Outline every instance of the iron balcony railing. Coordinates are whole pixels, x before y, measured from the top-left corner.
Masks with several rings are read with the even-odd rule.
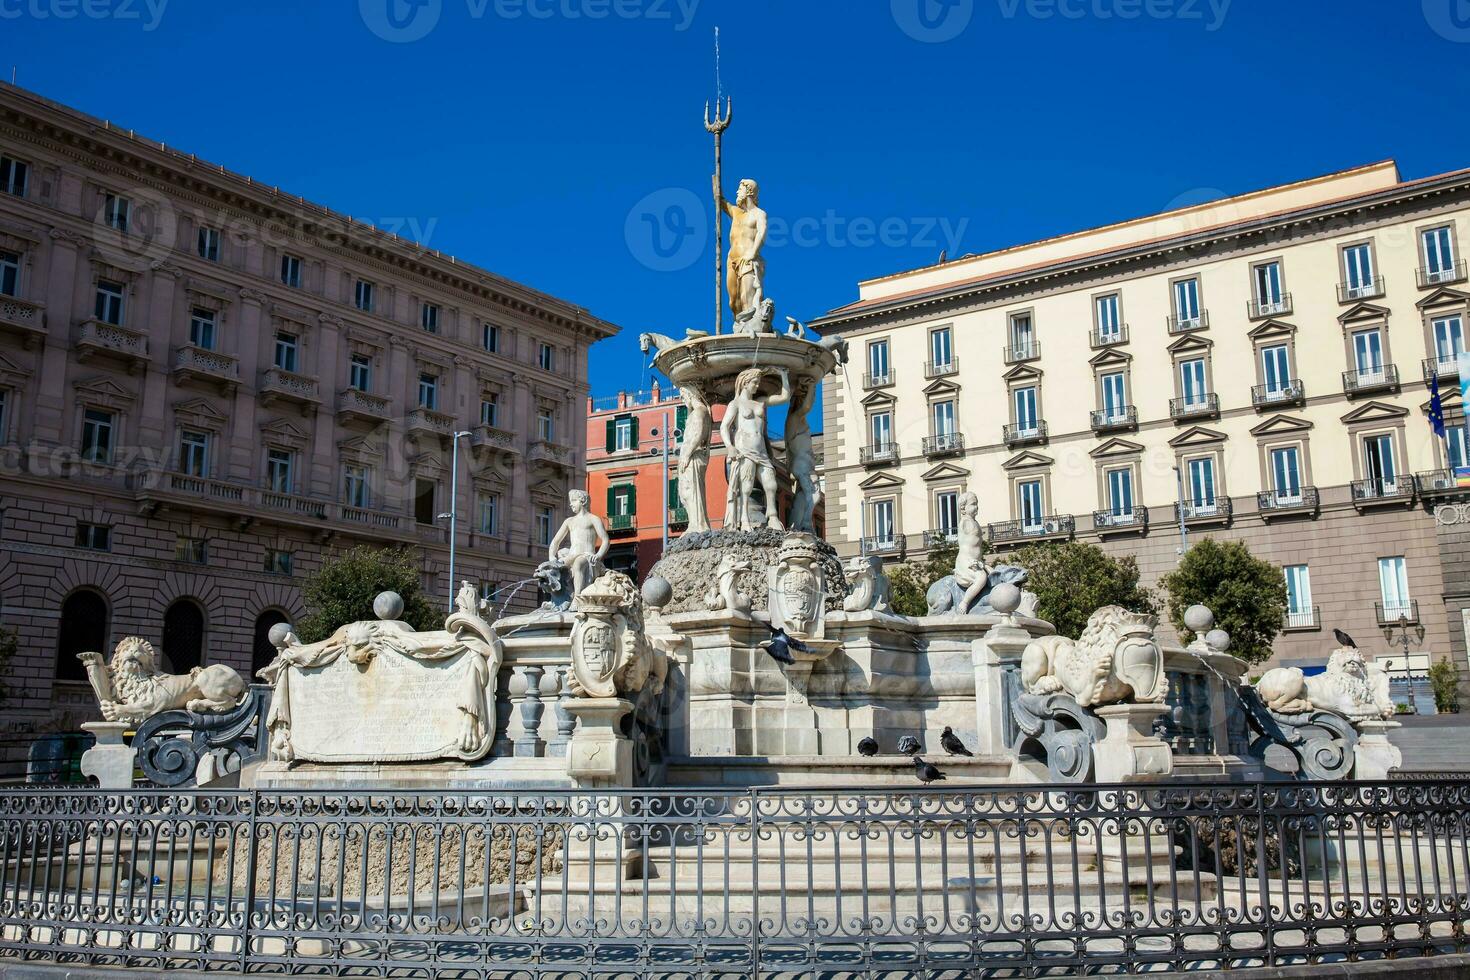
[[[1375,391],[1390,390],[1399,387],[1399,374],[1396,365],[1387,364],[1376,370],[1350,370],[1342,373],[1345,394],[1354,395]]]
[[[1470,492],[1470,484],[1465,487],[1460,486],[1454,470],[1450,469],[1441,469],[1416,473],[1415,480],[1418,493],[1424,496],[1433,496],[1447,493]]]
[[[1041,355],[1040,342],[1034,340],[1027,343],[1008,346],[1003,349],[1003,359],[1006,364],[1013,364],[1038,359]]]
[[[1303,382],[1299,379],[1291,380],[1274,384],[1265,384],[1253,386],[1251,390],[1253,406],[1258,407],[1302,402],[1305,397]]]
[[[1075,529],[1075,519],[1073,515],[1053,515],[1032,520],[1020,520],[996,523],[988,525],[988,534],[992,543],[999,544],[1023,540],[1059,538],[1071,537]]]
[[[1317,511],[1320,502],[1319,491],[1315,486],[1303,486],[1295,491],[1271,490],[1259,492],[1257,498],[1259,510],[1268,515],[1275,513],[1308,513]]]
[[[1288,610],[1283,617],[1283,629],[1288,631],[1299,630],[1315,630],[1320,628],[1321,624],[1320,607],[1313,606],[1309,608],[1294,611]]]
[[[860,448],[860,463],[864,465],[877,465],[897,462],[899,458],[899,450],[896,443],[887,442],[869,445]]]
[[[1418,287],[1422,289],[1461,281],[1467,279],[1467,267],[1465,259],[1461,259],[1448,266],[1435,270],[1422,267],[1416,270],[1416,278]]]
[[[954,432],[925,437],[922,441],[922,451],[925,456],[935,456],[963,452],[965,448],[965,439],[962,433]]]
[[[925,531],[923,537],[924,546],[926,549],[940,547],[955,543],[959,537],[956,529],[931,529]]]
[[[1365,282],[1356,283],[1340,282],[1338,286],[1338,297],[1340,303],[1347,303],[1382,296],[1385,291],[1385,281],[1383,276],[1377,276]]]
[[[886,373],[879,374],[867,373],[863,374],[863,385],[864,389],[887,387],[895,384],[895,372],[890,368]]]
[[[1013,423],[1007,424],[1003,427],[1003,440],[1009,446],[1013,446],[1041,442],[1047,439],[1048,428],[1046,421],[1039,421],[1028,425],[1021,425]]]
[[[608,520],[608,530],[616,532],[636,530],[637,523],[636,514],[612,514]]]
[[[1275,299],[1254,298],[1248,301],[1248,318],[1252,320],[1289,315],[1293,309],[1292,294],[1288,292]]]
[[[1188,397],[1181,397],[1171,398],[1169,402],[1170,415],[1172,419],[1179,419],[1204,416],[1218,415],[1220,410],[1218,394],[1211,392]]]
[[[1137,409],[1132,404],[1108,409],[1095,410],[1091,412],[1091,428],[1096,432],[1111,431],[1136,427],[1138,423]]]
[[[1177,314],[1170,314],[1167,319],[1169,334],[1185,333],[1208,328],[1209,324],[1208,310],[1200,310],[1197,316],[1191,317],[1184,317]]]
[[[670,507],[668,514],[668,519],[671,526],[683,526],[689,523],[688,513],[686,509],[681,506]]]
[[[948,376],[958,372],[958,360],[956,356],[941,362],[925,362],[925,378],[930,379]]]
[[[1397,503],[1410,503],[1415,495],[1415,482],[1410,476],[1392,479],[1375,478],[1353,481],[1351,485],[1351,495],[1354,503],[1372,503],[1376,502]]]
[[[1228,496],[1218,495],[1211,501],[1187,501],[1174,504],[1174,516],[1176,523],[1182,516],[1185,523],[1198,522],[1203,523],[1228,522],[1232,514],[1232,501]]]
[[[1095,328],[1090,332],[1091,346],[1096,349],[1126,344],[1129,339],[1128,325],[1124,323],[1109,331],[1103,331]]]
[[[901,547],[901,538],[896,535],[881,535],[861,538],[861,553],[871,555],[878,555],[898,552]]]
[[[1093,515],[1094,528],[1100,531],[1115,530],[1143,530],[1147,528],[1149,521],[1147,508],[1140,505],[1126,510],[1116,510],[1111,509],[1095,511]]]
[[[1434,357],[1424,359],[1422,363],[1422,371],[1425,382],[1429,381],[1431,377],[1436,377],[1442,380],[1448,378],[1457,378],[1459,372],[1457,355],[1447,357]]]
[[[1417,624],[1419,620],[1419,609],[1417,600],[1407,599],[1387,603],[1381,602],[1374,603],[1378,626],[1382,627],[1396,625],[1402,621],[1411,624]]]

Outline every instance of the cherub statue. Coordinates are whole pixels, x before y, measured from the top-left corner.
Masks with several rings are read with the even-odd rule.
[[[572,514],[564,521],[549,545],[548,557],[565,565],[570,575],[571,592],[574,597],[599,577],[604,570],[603,561],[611,543],[601,519],[589,511],[590,497],[584,490],[573,490],[567,495]]]

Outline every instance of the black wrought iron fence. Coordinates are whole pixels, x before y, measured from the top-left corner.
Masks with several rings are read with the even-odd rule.
[[[0,956],[164,971],[180,968],[256,973],[440,977],[635,975],[890,975],[950,970],[969,976],[1130,972],[1355,960],[1464,951],[1470,910],[1469,780],[1416,783],[1182,784],[1125,787],[701,790],[389,793],[238,791],[0,792]]]

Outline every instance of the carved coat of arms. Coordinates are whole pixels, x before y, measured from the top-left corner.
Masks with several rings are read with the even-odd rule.
[[[768,592],[772,625],[783,630],[789,635],[803,639],[825,638],[825,623],[826,585],[822,569],[820,552],[803,535],[788,535],[778,553],[777,562],[769,568]]]

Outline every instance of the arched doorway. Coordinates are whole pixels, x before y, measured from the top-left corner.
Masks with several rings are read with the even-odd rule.
[[[74,592],[63,601],[59,623],[56,674],[57,679],[87,681],[86,670],[76,655],[85,652],[98,652],[106,659],[111,656],[107,646],[109,630],[109,613],[107,601],[101,593],[85,588]]]
[[[276,625],[289,622],[288,618],[281,610],[269,609],[260,614],[255,621],[253,642],[252,675],[248,680],[253,683],[261,680],[256,676],[258,672],[273,661],[276,655],[276,650],[270,641],[269,632]]]
[[[162,649],[164,661],[163,669],[170,673],[185,674],[203,663],[205,631],[205,617],[203,611],[197,603],[189,599],[179,599],[169,606],[164,615]]]

